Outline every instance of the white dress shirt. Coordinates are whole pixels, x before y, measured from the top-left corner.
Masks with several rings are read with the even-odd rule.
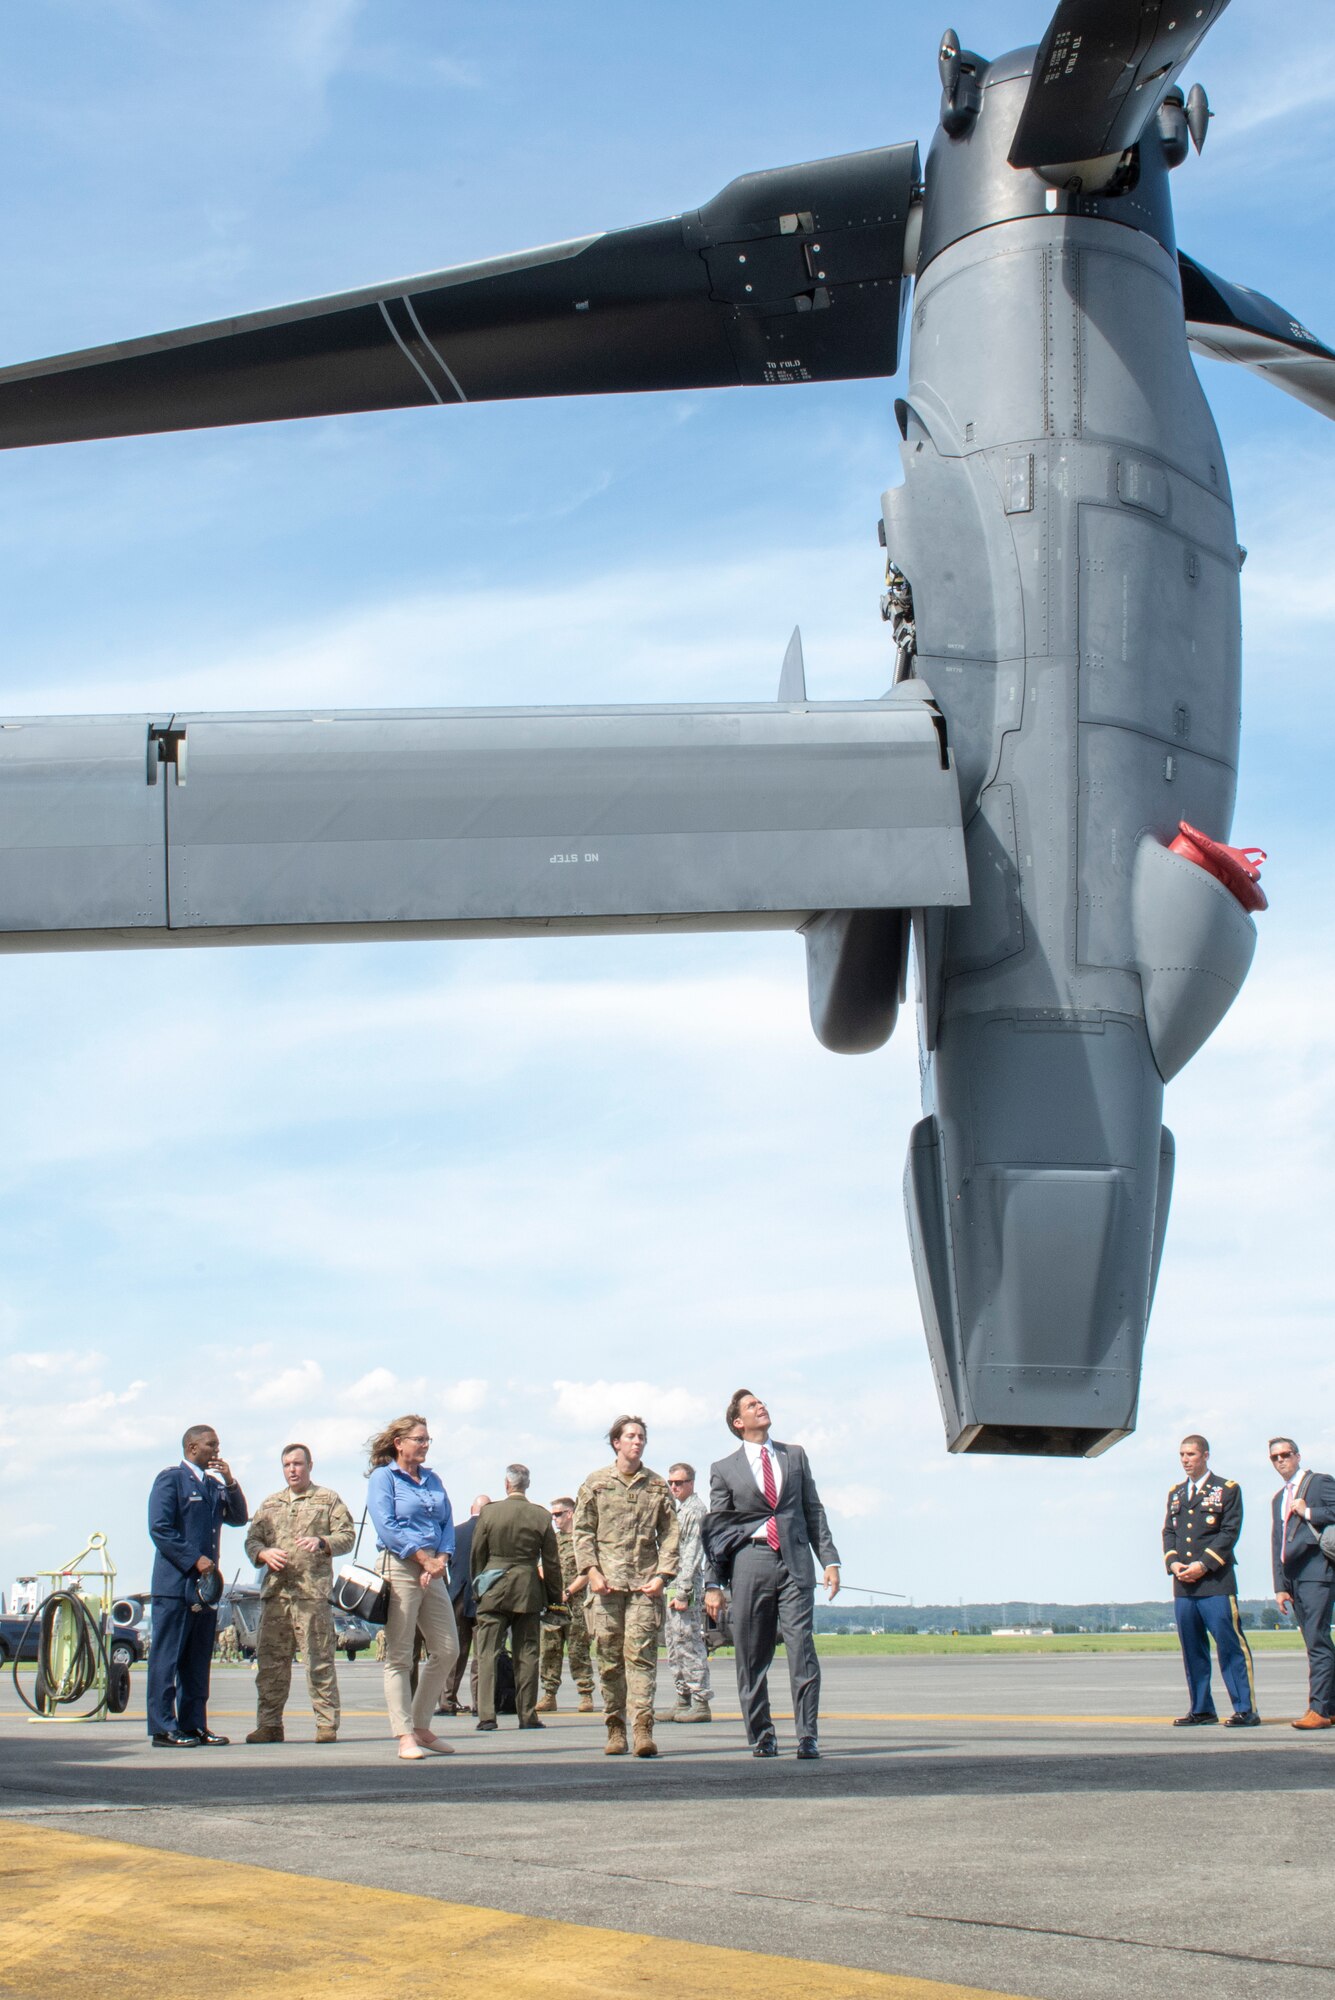
[[[784,1481],[782,1464],[774,1447],[767,1443],[763,1446],[758,1442],[744,1441],[744,1448],[752,1473],[763,1498],[764,1492],[764,1481],[761,1455],[762,1449],[767,1453],[770,1463],[775,1491],[776,1502],[782,1492]],[[768,1542],[767,1526],[762,1526],[753,1534],[752,1539],[761,1542]]]

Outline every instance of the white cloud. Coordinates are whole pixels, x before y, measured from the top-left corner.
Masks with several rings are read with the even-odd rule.
[[[828,1512],[841,1519],[859,1519],[884,1518],[886,1510],[885,1497],[879,1488],[868,1484],[835,1485],[822,1493]]]
[[[584,1432],[605,1432],[617,1415],[631,1413],[643,1416],[652,1437],[665,1430],[704,1421],[710,1412],[706,1399],[680,1387],[667,1388],[642,1380],[612,1381],[601,1379],[587,1382],[558,1380],[552,1384],[557,1394],[552,1415],[569,1429]]]
[[[481,1379],[465,1379],[444,1389],[440,1394],[439,1399],[445,1409],[454,1415],[471,1415],[480,1412],[488,1401],[488,1383]]]
[[[397,1377],[386,1367],[377,1367],[364,1375],[348,1388],[339,1393],[339,1400],[348,1405],[362,1406],[386,1399],[395,1391]]]
[[[13,1352],[6,1357],[6,1366],[19,1374],[42,1378],[58,1379],[63,1382],[72,1377],[86,1377],[96,1373],[104,1364],[104,1356],[94,1351],[79,1352],[66,1350],[45,1352]]]
[[[291,1408],[300,1403],[320,1396],[323,1388],[324,1376],[320,1365],[312,1359],[307,1359],[252,1387],[247,1400],[256,1408]]]

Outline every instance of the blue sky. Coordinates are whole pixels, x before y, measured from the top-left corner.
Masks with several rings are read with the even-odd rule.
[[[770,1396],[779,1433],[809,1444],[853,1582],[941,1598],[1135,1598],[1162,1591],[1156,1531],[1181,1432],[1202,1426],[1250,1497],[1242,1588],[1267,1588],[1265,1435],[1295,1427],[1314,1462],[1335,1463],[1330,1257],[1335,1109],[1329,1050],[1334,475],[1327,423],[1240,371],[1200,364],[1228,452],[1247,563],[1244,754],[1235,837],[1272,850],[1257,967],[1224,1029],[1168,1093],[1179,1176],[1136,1436],[1093,1465],[950,1459],[944,1450],[904,1239],[899,1183],[918,1081],[911,1023],[875,1058],[832,1058],[809,1035],[801,941],[783,936],[9,958],[0,973],[0,1034],[8,1056],[0,1154],[0,1584],[106,1528],[127,1585],[147,1578],[144,1494],[188,1421],[213,1420],[252,1498],[273,1489],[281,1444],[302,1436],[349,1499],[361,1494],[360,1440],[399,1408],[427,1412],[445,1480],[463,1504],[518,1454],[546,1498],[603,1460],[598,1431],[623,1406],[649,1418],[651,1463],[726,1451],[721,1407],[743,1380]],[[6,712],[771,698],[791,625],[801,621],[813,695],[872,696],[890,677],[875,531],[879,491],[898,475],[889,383],[486,406],[73,447],[0,462],[0,640]],[[941,27],[989,55],[1038,38],[1043,10],[979,0],[939,17],[898,0],[670,6],[396,0],[236,0],[224,10],[125,0],[53,0],[11,21],[0,98],[5,363],[453,263],[695,207],[740,172],[932,133]],[[1334,337],[1335,25],[1320,0],[1294,0],[1282,39],[1269,9],[1232,7],[1193,64],[1217,113],[1204,154],[1174,177],[1180,242],[1210,268],[1272,294],[1327,339]]]

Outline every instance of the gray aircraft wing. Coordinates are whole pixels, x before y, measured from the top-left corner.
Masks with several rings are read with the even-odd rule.
[[[877,702],[694,707],[25,718],[0,723],[0,950],[397,935],[501,935],[554,930],[797,928],[822,911],[967,903],[968,892],[956,775],[936,706],[915,682]]]
[[[1227,282],[1180,251],[1178,255],[1189,344],[1197,354],[1242,364],[1326,416],[1335,418],[1335,353],[1277,303],[1261,293]]]
[[[905,298],[904,241],[920,160],[913,143],[742,176],[701,209],[646,226],[609,232],[474,264],[0,370],[0,446],[8,447],[358,411],[480,400],[828,380],[895,373]]]

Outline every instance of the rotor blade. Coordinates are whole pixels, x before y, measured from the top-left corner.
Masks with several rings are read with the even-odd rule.
[[[1172,81],[1224,9],[1229,0],[1197,0],[1189,7],[1176,0],[1060,0],[1037,52],[1028,91],[1008,156],[1012,167],[1033,168],[1118,154],[1135,144]]]
[[[7,447],[375,409],[508,398],[838,379],[895,372],[904,294],[903,242],[918,171],[918,147],[912,143],[744,176],[701,209],[674,219],[0,371],[0,446]]]
[[[1328,417],[1335,418],[1335,353],[1282,308],[1263,294],[1229,283],[1178,252],[1188,339],[1195,352],[1225,361],[1238,362]]]

